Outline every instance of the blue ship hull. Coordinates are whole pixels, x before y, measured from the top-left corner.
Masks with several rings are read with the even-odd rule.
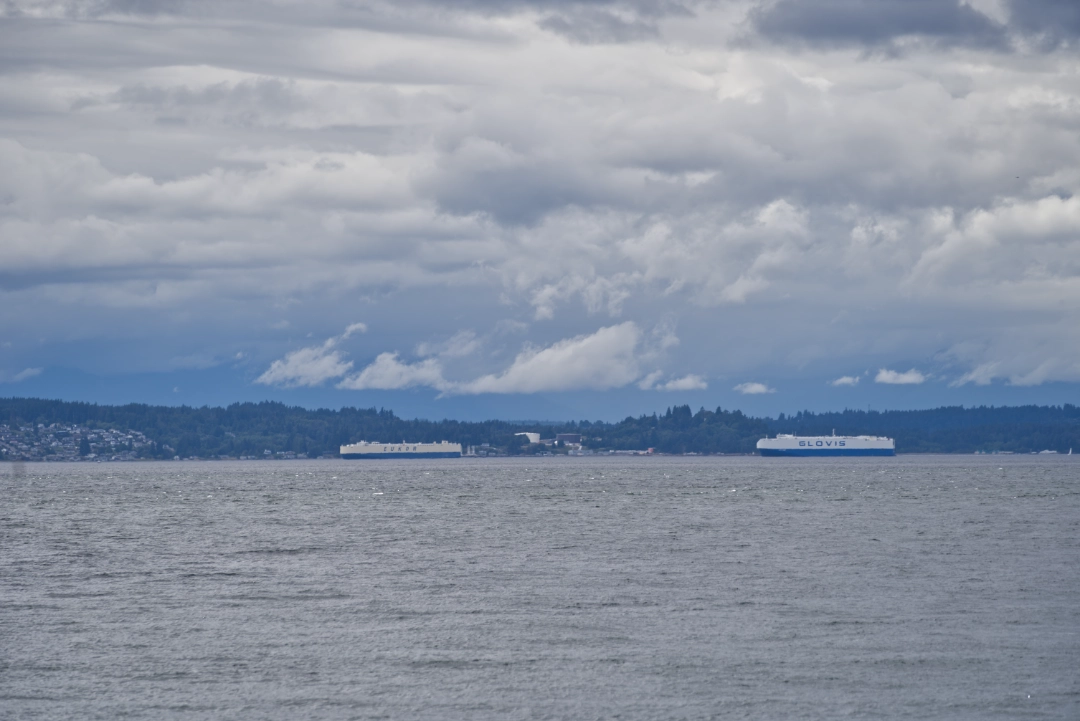
[[[792,449],[761,449],[760,454],[764,457],[823,457],[828,456],[832,457],[843,456],[895,456],[895,449],[862,449],[830,448],[826,449],[816,448],[796,448]]]
[[[437,452],[433,453],[387,452],[388,453],[342,454],[341,457],[345,459],[425,459],[448,458],[461,458],[461,452],[447,452],[443,453]]]

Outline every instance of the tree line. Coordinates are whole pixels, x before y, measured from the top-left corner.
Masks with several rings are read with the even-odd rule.
[[[694,410],[688,405],[670,407],[663,413],[629,417],[617,422],[516,423],[496,420],[476,422],[399,419],[391,410],[371,408],[307,409],[275,402],[238,403],[223,407],[155,406],[136,404],[114,406],[29,398],[0,398],[0,424],[76,424],[90,428],[110,428],[141,431],[152,443],[140,452],[150,458],[262,456],[266,450],[307,456],[336,455],[341,445],[360,440],[391,442],[436,442],[444,440],[475,446],[484,444],[509,454],[537,453],[547,448],[525,444],[516,433],[533,430],[550,439],[558,433],[581,433],[583,446],[595,450],[653,450],[662,453],[753,453],[758,439],[780,433],[804,435],[885,435],[895,438],[899,453],[1031,452],[1047,449],[1063,452],[1080,447],[1080,409],[1076,405],[965,408],[960,406],[914,411],[853,411],[817,413],[807,411],[770,418],[750,417],[737,410]]]

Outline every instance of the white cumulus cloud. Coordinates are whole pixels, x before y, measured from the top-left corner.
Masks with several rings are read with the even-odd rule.
[[[708,388],[707,382],[701,376],[694,374],[689,374],[680,378],[674,379],[658,386],[656,390],[669,391],[703,390]]]
[[[353,361],[346,361],[344,352],[337,349],[337,345],[343,340],[358,332],[365,332],[367,328],[364,323],[353,323],[346,327],[342,335],[329,338],[320,345],[301,348],[288,353],[284,358],[274,361],[268,369],[254,381],[260,384],[287,387],[317,386],[328,380],[343,376],[353,368]]]
[[[707,383],[700,375],[690,374],[662,383],[658,382],[664,375],[663,371],[657,370],[646,375],[637,382],[637,386],[643,390],[672,391],[704,390],[708,387]]]
[[[444,391],[449,390],[451,386],[443,377],[441,363],[432,357],[413,364],[403,363],[396,352],[386,352],[377,356],[374,362],[363,369],[359,374],[345,379],[338,384],[338,388],[353,390],[375,389],[380,390],[393,390],[417,387],[429,387]]]
[[[982,363],[949,384],[954,387],[972,383],[979,385],[989,385],[998,375],[998,370],[1001,364],[998,362]]]
[[[663,323],[647,335],[633,321],[602,328],[593,333],[560,340],[546,347],[526,346],[504,370],[468,380],[450,380],[445,377],[443,361],[462,358],[477,352],[482,344],[473,331],[461,331],[443,343],[422,343],[417,348],[418,355],[427,357],[412,363],[402,360],[398,351],[381,353],[357,374],[348,375],[353,365],[336,346],[341,341],[364,327],[353,323],[344,333],[321,344],[293,351],[274,363],[256,381],[260,383],[290,387],[317,385],[329,379],[344,377],[335,387],[348,390],[395,390],[424,387],[455,395],[532,393],[589,389],[598,390],[622,387],[637,381],[640,388],[668,391],[698,390],[708,388],[702,376],[690,374],[659,384],[664,372],[656,370],[642,376],[642,367],[658,362],[665,351],[679,343],[672,329]]]
[[[643,334],[634,322],[626,322],[618,325],[602,328],[592,334],[569,338],[542,349],[528,348],[517,356],[509,368],[498,374],[486,375],[458,386],[454,391],[463,394],[494,393],[529,393],[586,389],[607,389],[625,386],[637,380],[641,374],[638,353]]]
[[[914,368],[905,372],[900,372],[888,369],[881,368],[875,377],[875,383],[898,385],[916,385],[925,382],[927,378],[925,375]]]
[[[650,390],[655,388],[657,383],[664,375],[663,371],[657,370],[649,373],[637,382],[638,387],[643,390]]]
[[[444,342],[440,343],[423,342],[417,345],[416,352],[417,356],[439,356],[447,358],[461,358],[471,355],[479,350],[482,343],[473,330],[464,330],[458,332]]]
[[[16,383],[38,376],[43,372],[43,368],[34,367],[30,368],[27,368],[10,376],[0,370],[0,382],[7,382]]]
[[[733,390],[745,395],[752,395],[774,393],[775,390],[767,385],[759,382],[746,382],[735,386]]]
[[[345,339],[356,333],[366,333],[368,329],[366,323],[358,322],[348,325],[340,338]]]
[[[316,386],[328,380],[342,376],[352,368],[353,363],[345,360],[341,351],[335,349],[337,338],[331,338],[320,346],[306,347],[290,352],[282,359],[274,361],[268,370],[259,376],[255,382],[260,384],[289,387]]]
[[[859,376],[842,376],[830,382],[830,385],[838,387],[845,386],[857,386],[860,380]]]
[[[20,382],[39,375],[43,372],[43,368],[27,368],[14,375],[13,381]]]

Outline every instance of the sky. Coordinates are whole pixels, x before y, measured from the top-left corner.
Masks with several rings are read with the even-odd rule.
[[[271,399],[311,407],[386,407],[405,417],[611,420],[683,404],[764,414],[811,410],[1080,402],[1080,4],[1070,0],[488,0],[368,2],[364,0],[1,0],[0,5],[0,394],[112,403],[211,404]]]

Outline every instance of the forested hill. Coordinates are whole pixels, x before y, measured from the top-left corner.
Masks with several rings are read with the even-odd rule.
[[[532,453],[547,449],[527,445],[514,433],[533,430],[550,439],[557,433],[581,433],[586,448],[620,450],[653,449],[665,453],[753,453],[757,439],[778,433],[887,435],[896,438],[899,453],[924,452],[961,453],[1004,451],[1080,450],[1080,408],[1074,405],[979,408],[948,407],[919,411],[848,411],[832,413],[803,412],[774,419],[749,417],[738,411],[693,409],[685,405],[615,423],[581,422],[520,424],[503,421],[478,422],[405,420],[384,409],[310,410],[272,402],[234,404],[221,409],[138,405],[110,406],[40,399],[0,398],[0,425],[14,430],[24,445],[46,447],[44,431],[54,425],[53,437],[85,436],[90,428],[140,432],[150,442],[128,452],[138,456],[162,458],[262,456],[267,451],[311,456],[336,454],[340,445],[358,440],[430,442],[444,440],[478,446],[485,443],[506,453]],[[18,450],[9,443],[8,458]]]
[[[835,431],[839,435],[886,435],[895,438],[898,452],[915,453],[969,453],[977,451],[1009,451],[1021,453],[1048,449],[1066,453],[1072,447],[1080,454],[1080,407],[1070,404],[1059,406],[979,407],[967,408],[957,406],[915,411],[852,411],[817,413],[806,411],[786,417],[782,414],[776,419],[767,421],[770,433],[792,433],[800,435],[827,435]]]
[[[274,402],[232,404],[227,407],[152,406],[140,404],[112,406],[38,399],[12,398],[0,400],[0,424],[57,424],[137,430],[154,442],[154,447],[143,452],[145,456],[167,458],[173,457],[260,456],[267,450],[315,457],[325,454],[337,454],[340,445],[359,440],[394,442],[402,441],[431,442],[445,440],[470,445],[508,445],[522,426],[502,421],[468,423],[446,420],[438,422],[400,419],[389,410],[347,408],[310,410]]]

